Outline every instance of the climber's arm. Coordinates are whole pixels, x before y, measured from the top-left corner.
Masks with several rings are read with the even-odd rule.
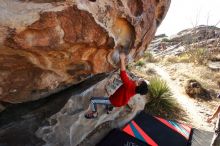
[[[121,71],[125,71],[126,69],[125,61],[126,57],[125,53],[120,53],[120,69]]]
[[[220,106],[218,106],[218,107],[214,113],[211,117],[207,119],[207,122],[211,122],[213,118],[214,120],[215,116],[216,118],[217,116],[220,112]]]

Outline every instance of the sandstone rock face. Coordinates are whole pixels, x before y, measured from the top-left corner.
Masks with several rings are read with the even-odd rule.
[[[104,106],[99,106],[98,111],[99,115],[98,118],[88,120],[83,116],[88,112],[89,102],[88,102],[91,97],[95,97],[106,96],[107,98],[106,88],[111,94],[122,84],[118,74],[114,74],[90,88],[80,94],[71,97],[62,109],[57,113],[52,116],[48,119],[50,125],[42,126],[36,131],[36,135],[41,139],[43,139],[46,143],[46,145],[51,145],[74,146],[78,145],[83,146],[93,146],[97,144],[111,129],[116,128],[120,128],[122,127],[131,120],[132,120],[137,113],[144,109],[145,105],[147,101],[147,97],[145,96],[136,95],[129,101],[128,106],[114,108],[111,114],[107,114]]]
[[[35,134],[39,127],[45,126],[47,128],[48,124],[56,126],[61,125],[56,121],[59,119],[49,118],[53,115],[60,111],[68,101],[73,99],[74,103],[72,108],[68,106],[69,108],[66,115],[66,110],[62,110],[65,115],[73,116],[76,118],[75,114],[79,114],[83,109],[82,108],[88,104],[88,101],[84,102],[88,97],[86,93],[92,94],[94,88],[91,86],[96,86],[97,83],[105,79],[105,81],[107,76],[106,72],[101,74],[95,75],[93,77],[86,80],[76,85],[74,85],[60,92],[53,94],[46,98],[40,99],[36,101],[22,103],[18,104],[14,104],[4,110],[0,115],[0,145],[20,146],[22,145],[41,146],[45,144],[45,143],[42,139],[38,138]],[[69,129],[65,129],[66,131],[62,131],[62,133],[69,133]],[[44,133],[47,131],[45,127]],[[86,96],[82,98],[82,95]],[[88,92],[88,87],[90,89]],[[103,92],[99,94],[104,94]],[[62,139],[60,137],[60,142]],[[56,140],[59,142],[59,139]],[[96,92],[97,94],[97,89]],[[89,107],[84,107],[87,108]]]
[[[98,110],[99,114],[98,118],[87,120],[84,116],[88,109],[89,105],[89,99],[93,96],[99,97],[100,96],[107,96],[106,89],[107,89],[109,93],[112,93],[122,84],[118,74],[106,75],[108,74],[99,74],[77,85],[75,85],[61,92],[52,95],[47,98],[41,99],[37,101],[18,104],[9,107],[0,114],[0,145],[21,146],[25,145],[38,146],[46,145],[55,146],[74,146],[78,145],[83,146],[94,146],[113,128],[121,128],[139,112],[144,109],[146,103],[148,98],[147,96],[143,96],[135,95],[129,102],[129,106],[122,107],[113,109],[112,113],[107,114],[104,106],[98,106]],[[131,76],[135,80],[135,76]]]
[[[71,84],[76,84],[95,74],[112,71],[117,68],[119,51],[125,51],[129,57],[129,61],[139,58],[143,53],[154,36],[155,32],[165,15],[170,4],[170,0],[98,0],[94,1],[84,0],[1,0],[0,3],[0,91],[0,101],[16,103],[39,99],[45,96],[42,92],[52,92],[64,85]],[[117,49],[120,44],[124,50]]]

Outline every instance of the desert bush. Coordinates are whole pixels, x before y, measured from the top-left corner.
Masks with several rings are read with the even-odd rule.
[[[156,74],[156,70],[153,68],[149,68],[146,70],[146,74],[149,75],[155,75]]]
[[[171,41],[167,38],[163,38],[161,42],[169,42]]]
[[[168,56],[164,58],[164,61],[170,63],[178,63],[178,56],[172,55],[170,56]]]
[[[145,65],[144,61],[142,60],[140,60],[136,62],[135,65],[136,66],[140,66],[141,67]]]
[[[188,55],[185,53],[178,56],[178,62],[183,63],[189,63],[190,61],[188,60],[190,60]]]
[[[193,63],[202,65],[207,63],[209,58],[210,58],[210,54],[208,50],[204,48],[193,48],[189,49],[185,52],[186,56],[187,54],[189,58],[189,62],[192,62]]]
[[[147,51],[145,52],[143,58],[144,56],[145,61],[150,62],[157,62],[159,60],[155,58],[151,52]]]
[[[192,63],[201,65],[205,65],[208,61],[212,55],[211,52],[204,48],[192,48],[190,49],[189,49],[183,53],[179,55],[178,56],[174,55],[169,56],[164,59],[165,62],[174,63]]]
[[[127,65],[126,68],[128,71],[131,71],[132,67],[132,64],[131,63]]]
[[[166,82],[157,77],[154,77],[150,79],[149,92],[149,102],[146,104],[145,109],[146,112],[151,114],[154,115],[159,116],[170,119],[181,119],[181,109],[174,98],[172,93],[169,88]]]
[[[164,61],[170,63],[189,63],[190,61],[190,57],[185,53],[182,54],[178,56],[172,55],[165,58]]]

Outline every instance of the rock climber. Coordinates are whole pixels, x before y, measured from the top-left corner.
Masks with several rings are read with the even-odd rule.
[[[120,53],[119,57],[120,59],[120,77],[122,81],[122,85],[109,97],[92,97],[90,100],[91,110],[88,111],[85,115],[86,118],[89,119],[96,118],[98,115],[97,109],[97,105],[105,105],[108,113],[114,108],[112,107],[121,107],[128,104],[129,100],[135,95],[138,94],[143,95],[147,94],[148,90],[148,86],[146,82],[147,81],[142,80],[134,81],[136,80],[131,80],[128,76],[126,72],[126,68],[125,61],[126,57],[125,53]]]

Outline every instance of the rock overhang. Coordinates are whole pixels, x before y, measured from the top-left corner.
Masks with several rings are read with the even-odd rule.
[[[28,101],[37,99],[41,96],[34,96],[42,90],[48,90],[48,92],[55,90],[61,85],[66,84],[76,84],[84,80],[91,75],[100,73],[109,72],[118,68],[119,54],[120,51],[117,46],[122,45],[130,61],[137,59],[142,56],[148,45],[154,36],[157,28],[163,19],[170,5],[170,0],[98,0],[94,1],[82,0],[49,0],[45,1],[41,0],[17,1],[8,0],[10,1],[2,0],[1,5],[5,8],[0,10],[2,15],[0,15],[0,57],[1,69],[0,79],[4,82],[0,82],[1,94],[0,100],[15,103]]]

